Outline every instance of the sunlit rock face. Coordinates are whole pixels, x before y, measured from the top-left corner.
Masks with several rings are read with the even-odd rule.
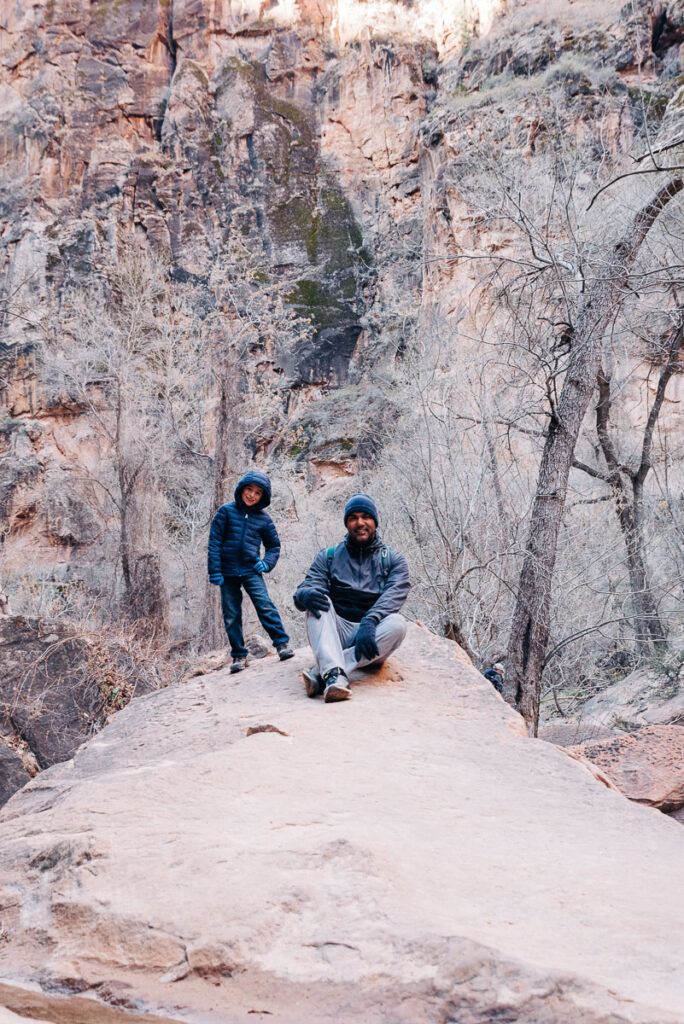
[[[504,0],[428,0],[422,3],[415,0],[371,0],[367,3],[356,0],[339,0],[331,5],[331,24],[340,42],[345,43],[371,37],[411,41],[423,40],[434,44],[442,58],[463,47],[464,43],[473,32],[485,35],[492,29],[496,16],[505,6]]]

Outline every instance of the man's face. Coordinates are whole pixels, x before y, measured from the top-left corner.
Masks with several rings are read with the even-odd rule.
[[[256,505],[261,499],[264,493],[262,488],[255,484],[248,484],[242,489],[242,493],[241,495],[243,503],[249,507]]]
[[[350,535],[355,542],[359,545],[364,545],[369,543],[374,539],[376,531],[376,525],[372,516],[365,512],[351,512],[348,517],[345,524]]]

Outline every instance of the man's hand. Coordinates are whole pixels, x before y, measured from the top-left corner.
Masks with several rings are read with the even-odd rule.
[[[217,586],[221,586],[224,582],[224,577],[220,574],[209,574],[209,580],[210,584]]]
[[[268,573],[270,570],[266,560],[260,559],[255,562],[254,566],[254,570],[259,574]]]
[[[330,604],[328,596],[321,590],[314,588],[300,588],[297,593],[297,602],[301,609],[310,611],[316,618],[320,618],[320,612],[328,610]]]
[[[355,640],[354,651],[357,662],[363,659],[370,660],[379,656],[379,650],[375,639],[376,629],[376,622],[371,619],[365,618],[362,619],[357,632]]]

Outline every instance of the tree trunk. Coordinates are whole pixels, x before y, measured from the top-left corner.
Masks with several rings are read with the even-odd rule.
[[[169,607],[158,552],[149,552],[136,558],[134,573],[134,582],[130,610],[131,618],[140,621],[146,636],[162,637],[167,633]]]
[[[226,499],[225,486],[231,463],[234,459],[236,447],[242,451],[242,441],[238,409],[240,400],[237,385],[239,371],[234,358],[227,357],[223,362],[217,374],[219,393],[215,442],[212,506],[212,517]],[[219,589],[207,581],[205,585],[204,611],[200,627],[199,650],[209,650],[225,646],[226,638],[222,615]]]
[[[651,454],[653,434],[664,400],[668,382],[678,367],[684,320],[683,311],[679,309],[679,322],[671,332],[665,362],[661,368],[656,395],[645,426],[639,468],[635,471],[622,464],[610,433],[611,395],[611,377],[600,366],[597,378],[599,397],[596,409],[596,431],[608,472],[595,471],[595,475],[602,479],[612,488],[619,525],[625,541],[637,647],[646,650],[654,643],[665,643],[666,634],[653,597],[647,567],[643,529],[643,497],[645,481],[651,468]]]
[[[617,480],[613,484],[616,495],[615,499],[617,516],[626,546],[627,564],[634,617],[634,628],[637,647],[643,651],[651,647],[652,643],[664,643],[666,636],[653,596],[646,564],[643,531],[643,491],[636,479],[632,478],[632,500],[629,499],[627,489],[621,477],[617,474]]]
[[[133,587],[129,513],[129,496],[126,492],[123,471],[120,467],[119,474],[120,504],[120,518],[119,545],[124,593],[123,597],[124,607],[128,609],[131,603]]]
[[[524,560],[520,576],[508,647],[504,696],[520,710],[531,733],[537,735],[542,672],[550,627],[549,617],[552,579],[555,565],[558,538],[578,433],[594,389],[600,363],[603,332],[620,302],[630,269],[648,232],[662,210],[684,186],[684,179],[674,178],[658,191],[636,216],[624,237],[615,245],[604,276],[595,282],[578,317],[573,341],[574,357],[565,377],[557,405],[553,410],[541,460]]]
[[[478,659],[459,623],[454,619],[449,619],[444,626],[444,633],[445,637],[457,643],[464,651],[476,666]]]

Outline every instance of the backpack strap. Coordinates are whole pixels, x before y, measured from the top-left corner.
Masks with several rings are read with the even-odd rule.
[[[380,550],[381,568],[381,583],[380,592],[382,593],[386,586],[387,578],[391,569],[391,561],[389,549],[387,545],[383,544]],[[334,556],[337,547],[333,545],[326,550],[328,581],[328,585],[330,585],[332,564]]]
[[[327,564],[328,584],[329,588],[331,583],[331,578],[332,564],[336,547],[337,546],[333,545],[328,548],[326,552]]]
[[[385,589],[387,582],[387,578],[391,568],[391,564],[389,548],[383,544],[380,551],[381,565],[381,593]]]

